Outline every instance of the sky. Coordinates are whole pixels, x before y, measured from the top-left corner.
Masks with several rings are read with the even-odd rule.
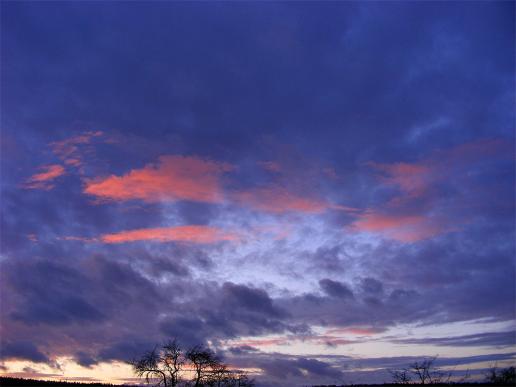
[[[137,381],[126,362],[173,336],[186,346],[202,343],[211,347],[231,368],[248,370],[260,386],[389,382],[389,371],[429,356],[438,356],[437,365],[459,377],[481,378],[487,368],[516,363],[515,188],[515,2],[38,2],[6,1],[1,3],[1,136],[0,373],[11,376],[124,383]]]

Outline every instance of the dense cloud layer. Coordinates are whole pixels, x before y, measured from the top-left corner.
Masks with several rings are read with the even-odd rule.
[[[509,2],[435,3],[245,3],[62,4],[13,2],[2,4],[1,23],[2,140],[1,145],[2,194],[0,228],[1,359],[6,365],[15,360],[48,365],[59,375],[67,377],[59,362],[74,362],[90,370],[104,363],[130,360],[166,338],[177,337],[185,346],[207,343],[233,366],[258,370],[258,379],[265,385],[386,381],[390,370],[442,350],[441,367],[514,360],[515,283],[514,200],[514,4]],[[37,369],[25,367],[18,376],[37,375]]]

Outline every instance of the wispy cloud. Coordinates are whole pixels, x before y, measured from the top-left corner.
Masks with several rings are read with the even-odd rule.
[[[323,199],[312,197],[292,192],[282,187],[270,186],[253,189],[236,193],[232,195],[233,200],[240,205],[257,210],[276,214],[290,212],[295,212],[312,214],[316,214],[331,209],[354,212],[356,209],[349,207],[332,204]]]
[[[33,189],[51,190],[54,186],[54,180],[65,173],[65,169],[60,165],[54,164],[40,167],[41,172],[37,173],[33,175],[28,179],[24,185],[24,188]]]
[[[448,149],[431,152],[428,156],[411,163],[406,162],[384,163],[370,162],[366,164],[374,169],[381,185],[397,190],[392,197],[380,207],[370,208],[358,214],[356,220],[346,229],[362,232],[371,232],[380,234],[385,237],[403,242],[415,242],[460,229],[471,221],[467,217],[457,214],[451,215],[442,210],[439,200],[444,196],[440,193],[444,186],[452,187],[460,180],[464,186],[469,185],[473,191],[478,188],[469,171],[479,163],[485,162],[485,157],[490,156],[489,161],[515,158],[507,141],[495,139],[483,139],[461,145]],[[448,189],[448,200],[464,206],[465,202],[460,202],[464,193],[459,190]]]
[[[451,337],[438,337],[395,339],[391,341],[395,343],[423,345],[450,346],[462,346],[466,347],[481,346],[504,347],[513,347],[516,339],[516,331],[505,331],[503,332],[489,332],[467,335]]]
[[[70,137],[60,141],[52,142],[50,146],[54,154],[60,158],[65,164],[76,167],[80,167],[83,163],[84,156],[81,151],[81,146],[89,144],[96,138],[101,137],[105,134],[101,131],[87,131],[78,135]]]
[[[132,230],[102,235],[100,239],[103,243],[115,244],[139,241],[170,242],[185,242],[203,244],[207,244],[224,241],[235,241],[239,239],[238,235],[215,227],[192,225],[182,226],[155,228],[149,228]]]
[[[375,211],[369,210],[359,216],[358,220],[352,223],[350,229],[355,231],[381,233],[390,238],[403,242],[414,242],[432,237],[440,234],[444,232],[452,231],[454,228],[442,220],[435,219],[421,215],[406,215],[384,214]]]

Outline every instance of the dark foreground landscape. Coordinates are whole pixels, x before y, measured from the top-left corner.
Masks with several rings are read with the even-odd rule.
[[[51,387],[68,386],[80,386],[97,387],[116,386],[112,384],[94,383],[66,382],[64,381],[49,381],[30,379],[4,377],[0,377],[0,386],[11,387],[26,387],[37,386]],[[471,386],[478,387],[487,387],[505,385],[509,385],[507,384],[479,383],[454,383],[448,384],[444,383],[442,384],[432,384],[436,387],[443,386],[452,386],[467,387]],[[358,384],[352,385],[324,385],[312,386],[315,387],[345,387],[349,386],[358,387],[374,386],[391,387],[399,387],[399,384],[370,384],[366,385]],[[125,384],[123,385],[115,385],[118,386],[130,386]]]
[[[62,381],[48,381],[32,379],[15,378],[7,377],[0,377],[0,385],[3,386],[15,387],[30,386],[46,386],[50,387],[65,386],[80,386],[99,387],[114,386],[113,384],[95,383],[66,382]],[[119,386],[128,386],[126,385],[116,385]]]

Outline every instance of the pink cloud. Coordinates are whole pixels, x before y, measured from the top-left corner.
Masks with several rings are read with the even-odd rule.
[[[315,214],[323,212],[330,209],[351,212],[359,211],[358,209],[346,206],[339,205],[328,202],[324,200],[295,194],[285,188],[274,186],[268,186],[240,192],[233,194],[233,200],[241,205],[249,207],[260,211],[279,214],[280,213],[295,212],[311,214]]]
[[[224,163],[216,162],[195,157],[169,155],[160,157],[158,164],[149,164],[140,169],[134,169],[122,176],[112,176],[102,179],[87,181],[84,192],[102,199],[122,201],[134,199],[139,199],[149,202],[187,200],[215,203],[223,200],[223,193],[220,180],[222,174],[233,169],[231,165]]]
[[[387,185],[398,187],[402,195],[407,199],[420,197],[429,192],[436,183],[449,179],[452,174],[466,170],[476,163],[485,161],[486,157],[497,160],[501,159],[514,158],[511,144],[507,141],[499,139],[484,139],[459,145],[448,149],[436,151],[418,161],[411,163],[404,162],[384,163],[369,162],[368,165],[381,173],[379,177],[380,181]],[[392,204],[399,204],[400,199],[392,201]]]
[[[237,234],[225,231],[214,227],[193,225],[182,226],[138,229],[109,234],[105,234],[100,237],[101,242],[111,244],[115,244],[139,241],[170,242],[185,242],[201,244],[207,244],[225,241],[235,241],[239,239]]]
[[[438,217],[427,216],[428,209],[439,209],[439,185],[452,184],[458,181],[471,181],[474,185],[474,180],[469,180],[471,175],[469,171],[479,163],[491,160],[514,159],[511,144],[505,140],[495,139],[486,139],[467,143],[448,149],[435,151],[426,157],[412,163],[400,162],[385,164],[373,162],[367,164],[379,173],[379,181],[386,186],[396,187],[398,191],[397,195],[384,204],[383,210],[371,209],[357,215],[357,220],[350,225],[349,230],[378,233],[389,238],[404,242],[414,242],[459,229],[471,220],[456,213],[452,219],[444,213]],[[455,199],[458,203],[465,205],[463,194],[459,193]],[[480,187],[472,185],[469,189],[477,191]],[[408,215],[400,215],[395,212],[401,212]]]
[[[64,174],[65,172],[64,168],[60,165],[55,164],[39,167],[42,171],[38,173],[31,176],[27,181],[24,186],[25,188],[32,189],[38,189],[49,190],[54,187],[53,181],[58,177]]]
[[[430,238],[443,233],[455,230],[458,228],[447,225],[445,220],[441,219],[435,219],[421,215],[403,215],[383,214],[370,210],[364,213],[359,215],[357,220],[353,222],[348,229],[353,231],[379,233],[389,238],[397,240],[401,242],[414,242]]]
[[[330,207],[329,204],[323,201],[299,196],[290,192],[285,189],[276,187],[263,187],[252,190],[240,192],[234,195],[234,199],[239,203],[257,210],[274,213],[294,212],[313,213],[319,213],[324,211]]]
[[[88,131],[76,136],[75,136],[59,141],[51,143],[50,145],[54,153],[62,160],[67,164],[72,165],[76,165],[81,163],[81,157],[78,146],[91,143],[92,140],[97,137],[103,136],[103,131]]]
[[[384,174],[379,179],[385,184],[399,187],[400,190],[412,197],[420,196],[427,190],[434,177],[434,167],[430,165],[426,165],[422,163],[401,163],[383,164],[371,162],[367,164]]]

